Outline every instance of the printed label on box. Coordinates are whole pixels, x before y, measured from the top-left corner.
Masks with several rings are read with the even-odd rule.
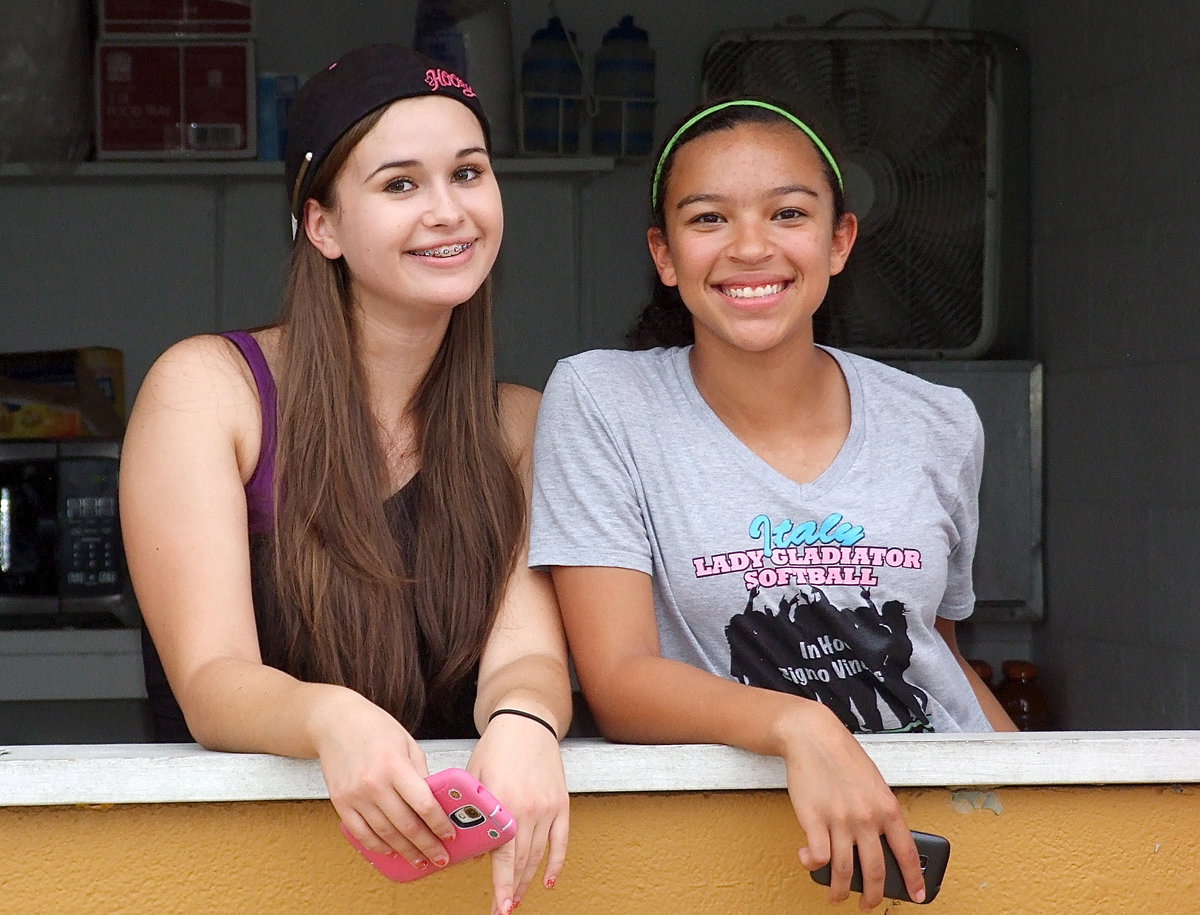
[[[97,54],[97,157],[102,158],[125,157],[249,157],[254,155],[254,89],[250,76],[253,66],[251,42],[245,41],[217,42],[162,42],[101,40]]]
[[[180,48],[160,45],[129,45],[100,49],[101,71],[98,144],[104,150],[170,150],[182,147],[179,81]]]
[[[184,57],[184,83],[186,101],[187,145],[193,150],[235,150],[245,148],[248,118],[246,101],[249,93],[244,49],[233,45],[186,49]]]

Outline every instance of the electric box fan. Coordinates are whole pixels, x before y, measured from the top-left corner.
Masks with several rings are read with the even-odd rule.
[[[722,33],[706,49],[702,70],[705,98],[752,93],[784,102],[828,141],[844,174],[848,208],[860,218],[859,238],[845,270],[832,280],[829,295],[815,318],[817,341],[885,359],[958,359],[1022,355],[1027,335],[1027,79],[1024,59],[1010,41],[989,34],[954,30],[831,29],[782,28],[758,32]]]

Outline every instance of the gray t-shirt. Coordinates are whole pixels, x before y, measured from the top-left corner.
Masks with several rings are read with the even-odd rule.
[[[853,731],[991,731],[967,679],[934,626],[936,617],[964,620],[973,610],[972,563],[977,531],[977,500],[983,453],[982,427],[967,395],[861,357],[831,349],[849,385],[851,430],[835,461],[814,481],[802,485],[777,472],[732,434],[701,397],[690,372],[689,347],[638,352],[592,351],[560,361],[546,386],[537,426],[530,565],[612,566],[651,574],[662,655],[744,683],[786,691],[825,703]]]

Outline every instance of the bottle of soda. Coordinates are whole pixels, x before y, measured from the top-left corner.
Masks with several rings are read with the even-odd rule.
[[[992,681],[994,672],[991,664],[983,659],[972,658],[968,659],[968,663],[988,688],[994,691],[995,687]]]
[[[995,693],[1001,704],[1021,731],[1038,731],[1049,730],[1051,726],[1051,715],[1048,701],[1037,680],[1038,670],[1032,662],[1021,660],[1005,660],[1001,666],[1003,678]]]

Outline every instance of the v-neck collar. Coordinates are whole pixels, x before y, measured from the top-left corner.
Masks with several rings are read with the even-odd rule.
[[[684,396],[700,420],[712,435],[723,441],[740,463],[755,474],[766,477],[774,485],[794,491],[802,498],[812,498],[824,494],[840,482],[854,463],[861,449],[865,436],[865,426],[861,380],[855,367],[845,352],[828,347],[818,347],[834,358],[846,382],[850,400],[851,416],[850,428],[846,438],[834,459],[820,475],[810,482],[800,483],[777,470],[736,436],[712,409],[699,391],[692,373],[690,362],[691,347],[681,347],[674,352],[674,370]]]

